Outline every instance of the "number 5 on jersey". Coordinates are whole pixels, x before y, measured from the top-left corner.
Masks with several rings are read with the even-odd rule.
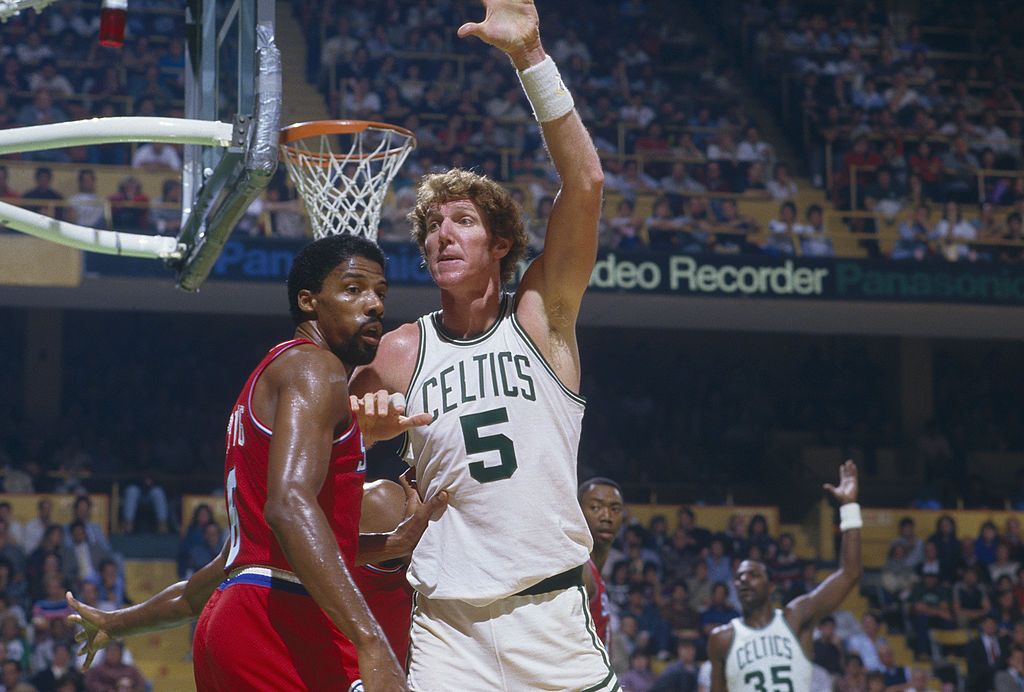
[[[480,435],[480,428],[509,422],[506,407],[502,407],[482,412],[464,415],[460,417],[467,455],[476,455],[489,452],[498,452],[501,464],[488,466],[482,461],[469,462],[470,475],[481,484],[510,478],[518,467],[513,441],[503,434]]]

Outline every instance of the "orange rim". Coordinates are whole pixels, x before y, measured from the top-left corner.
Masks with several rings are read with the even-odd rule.
[[[409,146],[416,147],[416,138],[413,132],[400,126],[374,121],[344,120],[322,120],[294,124],[281,129],[280,144],[282,151],[282,158],[287,157],[297,163],[301,156],[319,166],[328,166],[332,162],[342,160],[378,160],[398,155]],[[308,138],[341,134],[358,134],[369,129],[377,129],[390,130],[408,138],[408,142],[385,151],[371,154],[331,154],[308,151],[288,145]]]
[[[391,130],[410,138],[415,142],[415,135],[408,129],[395,125],[372,121],[342,120],[323,120],[295,124],[282,128],[280,141],[282,145],[306,138],[321,135],[344,134],[352,134],[361,132],[371,128]]]

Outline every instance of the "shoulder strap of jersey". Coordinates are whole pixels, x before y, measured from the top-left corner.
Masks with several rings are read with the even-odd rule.
[[[253,410],[252,399],[257,382],[265,370],[283,353],[293,347],[305,344],[315,345],[311,340],[301,338],[299,339],[292,339],[278,344],[271,348],[267,355],[259,366],[253,373],[248,383],[248,390],[246,394],[246,414],[255,427],[268,436],[273,434],[271,428],[260,421]]]

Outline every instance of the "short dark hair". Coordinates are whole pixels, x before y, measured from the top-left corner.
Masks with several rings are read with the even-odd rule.
[[[578,487],[578,499],[581,499],[584,494],[592,488],[599,485],[602,485],[614,488],[622,495],[622,488],[617,482],[609,478],[601,476],[596,476],[582,482]]]
[[[830,624],[834,626],[836,623],[834,616],[828,615],[821,619],[819,623],[819,626]]]
[[[301,290],[319,291],[328,275],[342,263],[355,256],[361,256],[385,266],[385,258],[382,250],[377,244],[362,237],[348,234],[339,234],[317,240],[304,247],[294,258],[287,280],[288,296],[290,314],[296,326],[311,319],[310,315],[302,311],[297,302],[298,295]]]

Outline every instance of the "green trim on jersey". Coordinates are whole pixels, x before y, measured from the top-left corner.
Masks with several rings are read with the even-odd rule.
[[[574,392],[565,385],[555,372],[530,336],[519,322],[517,316],[513,313],[510,319],[515,330],[529,348],[537,357],[553,380],[568,397],[575,402],[583,406],[586,406],[586,399],[581,395]]]
[[[419,336],[419,340],[416,364],[409,384],[405,394],[406,401],[409,401],[417,380],[422,370],[423,364],[425,360],[426,344],[426,316],[421,316],[417,321]],[[410,467],[415,467],[415,460],[407,457],[410,451],[411,441],[407,431],[403,435],[403,440],[397,455],[407,463]]]
[[[612,669],[608,658],[607,653],[596,634],[596,628],[592,619],[589,607],[589,601],[585,589],[582,585],[575,587],[582,599],[583,610],[586,628],[589,635],[595,648],[601,655],[603,661],[608,671],[608,675],[600,682],[590,687],[585,688],[580,692],[597,692],[601,690],[605,690],[610,683],[615,682],[614,687],[610,688],[607,692],[614,692],[620,688],[613,670]]]
[[[511,302],[511,294],[503,292],[498,315],[491,326],[481,334],[467,339],[462,339],[450,336],[445,333],[441,321],[442,311],[436,311],[429,314],[432,325],[439,339],[443,342],[458,346],[469,346],[479,344],[491,336],[498,328],[503,319],[507,316]]]

